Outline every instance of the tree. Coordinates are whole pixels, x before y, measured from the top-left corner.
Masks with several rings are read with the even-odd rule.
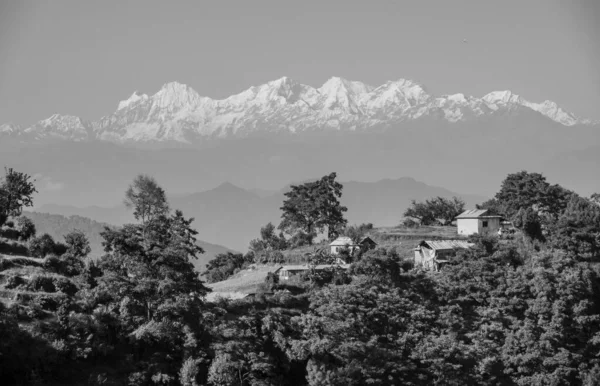
[[[551,228],[552,237],[551,240],[554,246],[566,251],[574,257],[589,258],[600,256],[600,207],[591,201],[581,197],[573,196],[569,202],[565,210]]]
[[[359,225],[354,225],[346,227],[341,233],[345,236],[350,237],[354,243],[359,243],[373,228],[373,223],[364,223]]]
[[[202,274],[202,276],[206,276],[207,282],[212,283],[225,280],[239,270],[251,263],[252,263],[252,255],[244,255],[240,253],[227,252],[218,254],[211,260],[207,264],[206,269]]]
[[[511,218],[521,209],[532,208],[537,211],[539,215],[545,217],[547,216],[554,219],[564,210],[570,197],[573,193],[565,189],[558,185],[550,185],[542,174],[536,173],[529,173],[525,171],[509,174],[502,183],[500,191],[495,196],[499,208],[502,208],[504,216]]]
[[[410,217],[419,219],[423,225],[430,225],[438,221],[445,225],[451,223],[454,219],[457,216],[465,210],[465,205],[464,201],[457,197],[450,199],[438,196],[434,198],[426,200],[425,202],[417,202],[414,200],[411,201],[411,206],[405,210],[404,215],[406,217]]]
[[[513,217],[514,221],[513,220],[514,226],[522,230],[524,234],[533,240],[538,240],[543,241],[544,239],[542,231],[542,227],[541,220],[538,214],[535,210],[530,207],[524,209],[520,209]]]
[[[270,222],[260,229],[260,239],[254,239],[250,241],[250,250],[257,254],[264,252],[271,251],[275,251],[284,250],[287,248],[288,244],[282,232],[280,232],[278,236],[275,232],[275,226]]]
[[[84,233],[78,230],[74,230],[65,236],[65,242],[67,246],[67,252],[71,254],[76,257],[82,258],[87,256],[91,251],[90,243]]]
[[[134,208],[134,217],[144,225],[161,216],[165,215],[169,212],[169,208],[165,192],[152,177],[144,175],[138,175],[126,191],[124,203],[129,208]]]
[[[22,216],[17,219],[17,226],[19,233],[19,239],[26,241],[30,239],[36,235],[36,229],[35,225],[31,219],[27,217]]]
[[[37,191],[30,176],[24,173],[14,171],[12,168],[5,168],[5,177],[0,180],[0,226],[10,217],[21,216],[23,207],[29,207],[33,205],[33,194]]]
[[[311,243],[313,237],[318,233],[327,229],[329,238],[334,238],[340,226],[344,226],[348,222],[342,215],[348,209],[340,204],[339,199],[342,194],[343,185],[335,181],[336,173],[332,173],[316,181],[296,186],[292,184],[290,192],[285,193],[286,198],[281,209],[283,213],[279,229],[289,234],[296,234],[299,230],[309,236]]]
[[[38,237],[31,239],[29,243],[29,250],[32,255],[39,258],[42,258],[50,254],[55,253],[56,248],[56,244],[54,240],[50,235],[46,233]]]
[[[173,382],[179,375],[183,362],[192,354],[203,353],[200,337],[205,333],[203,314],[203,298],[208,291],[201,281],[190,260],[204,251],[196,245],[196,231],[190,227],[193,219],[186,219],[179,210],[171,215],[160,215],[147,224],[129,224],[117,229],[106,228],[103,234],[106,254],[100,259],[98,265],[104,274],[96,279],[97,285],[91,294],[95,302],[114,312],[109,316],[117,321],[116,333],[120,342],[128,342],[130,358],[135,368],[142,369],[131,374],[131,378],[143,383],[151,378],[163,382]]]

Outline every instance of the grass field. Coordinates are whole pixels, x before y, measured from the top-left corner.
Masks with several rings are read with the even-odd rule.
[[[215,292],[226,293],[238,292],[247,294],[256,291],[256,290],[260,284],[264,283],[266,277],[269,272],[273,272],[279,268],[282,264],[277,265],[259,265],[252,268],[240,271],[228,279],[224,281],[208,284],[205,285],[210,288]]]

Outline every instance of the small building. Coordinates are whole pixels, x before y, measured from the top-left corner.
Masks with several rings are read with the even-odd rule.
[[[423,240],[414,249],[415,254],[414,261],[415,267],[421,267],[428,270],[437,271],[446,263],[451,256],[454,256],[459,249],[467,249],[473,246],[475,244],[462,240],[438,240],[434,241],[428,240]]]
[[[339,254],[342,250],[347,249],[351,255],[356,251],[361,250],[359,249],[368,250],[373,248],[378,244],[368,236],[361,239],[359,243],[355,243],[350,237],[341,236],[329,244],[330,248],[330,252],[333,256]]]
[[[330,248],[330,253],[334,255],[339,254],[342,250],[346,249],[352,254],[355,250],[360,249],[359,243],[357,244],[349,237],[344,236],[340,236],[329,244]]]
[[[484,209],[476,209],[472,210],[467,210],[456,217],[457,231],[459,235],[466,236],[474,234],[490,234],[497,233],[500,228],[501,216],[490,214],[488,210]]]
[[[369,237],[367,236],[363,238],[362,238],[360,242],[359,243],[361,250],[369,250],[374,249],[377,245],[377,243]]]
[[[310,270],[312,268],[307,264],[302,265],[289,265],[280,267],[280,268],[274,272],[278,275],[280,280],[288,280],[292,277]],[[329,268],[335,268],[348,269],[350,266],[350,264],[346,264],[341,260],[336,260],[337,264],[325,264],[313,266],[315,270],[323,270]]]

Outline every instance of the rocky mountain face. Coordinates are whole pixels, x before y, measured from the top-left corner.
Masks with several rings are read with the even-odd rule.
[[[539,103],[531,102],[509,91],[494,91],[480,98],[459,94],[436,96],[429,94],[422,85],[406,79],[390,81],[378,87],[373,87],[360,82],[333,77],[317,89],[283,77],[221,100],[201,96],[189,86],[175,82],[165,84],[158,92],[151,96],[134,92],[129,98],[118,103],[116,111],[94,122],[88,122],[74,116],[54,115],[29,127],[7,124],[0,126],[0,136],[29,141],[34,140],[107,141],[120,144],[168,143],[196,144],[212,139],[248,138],[272,133],[296,135],[313,132],[362,132],[397,129],[399,124],[410,122],[425,123],[432,121],[453,124],[493,120],[533,113],[548,123],[557,123],[564,126],[593,125],[598,123],[576,117],[549,100]]]

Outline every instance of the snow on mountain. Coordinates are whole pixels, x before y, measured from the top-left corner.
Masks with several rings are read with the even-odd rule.
[[[144,101],[148,99],[148,96],[145,94],[141,94],[143,95],[138,94],[138,91],[136,91],[126,100],[122,100],[118,105],[117,111],[118,110],[124,109],[134,104],[139,101]]]
[[[588,120],[582,120],[565,111],[552,101],[531,102],[509,91],[495,91],[479,98],[460,93],[433,97],[422,85],[410,80],[402,79],[387,82],[378,87],[337,77],[329,78],[319,89],[298,83],[286,76],[220,100],[202,96],[189,86],[176,82],[167,83],[153,95],[141,94],[136,91],[127,99],[120,102],[116,111],[94,122],[86,122],[77,117],[56,114],[27,128],[7,124],[0,126],[0,135],[32,137],[36,139],[103,140],[119,143],[169,141],[189,143],[204,139],[242,137],[269,132],[297,133],[320,130],[368,130],[374,127],[388,127],[399,122],[427,119],[440,119],[455,123],[528,111],[532,111],[564,126],[595,123]]]

